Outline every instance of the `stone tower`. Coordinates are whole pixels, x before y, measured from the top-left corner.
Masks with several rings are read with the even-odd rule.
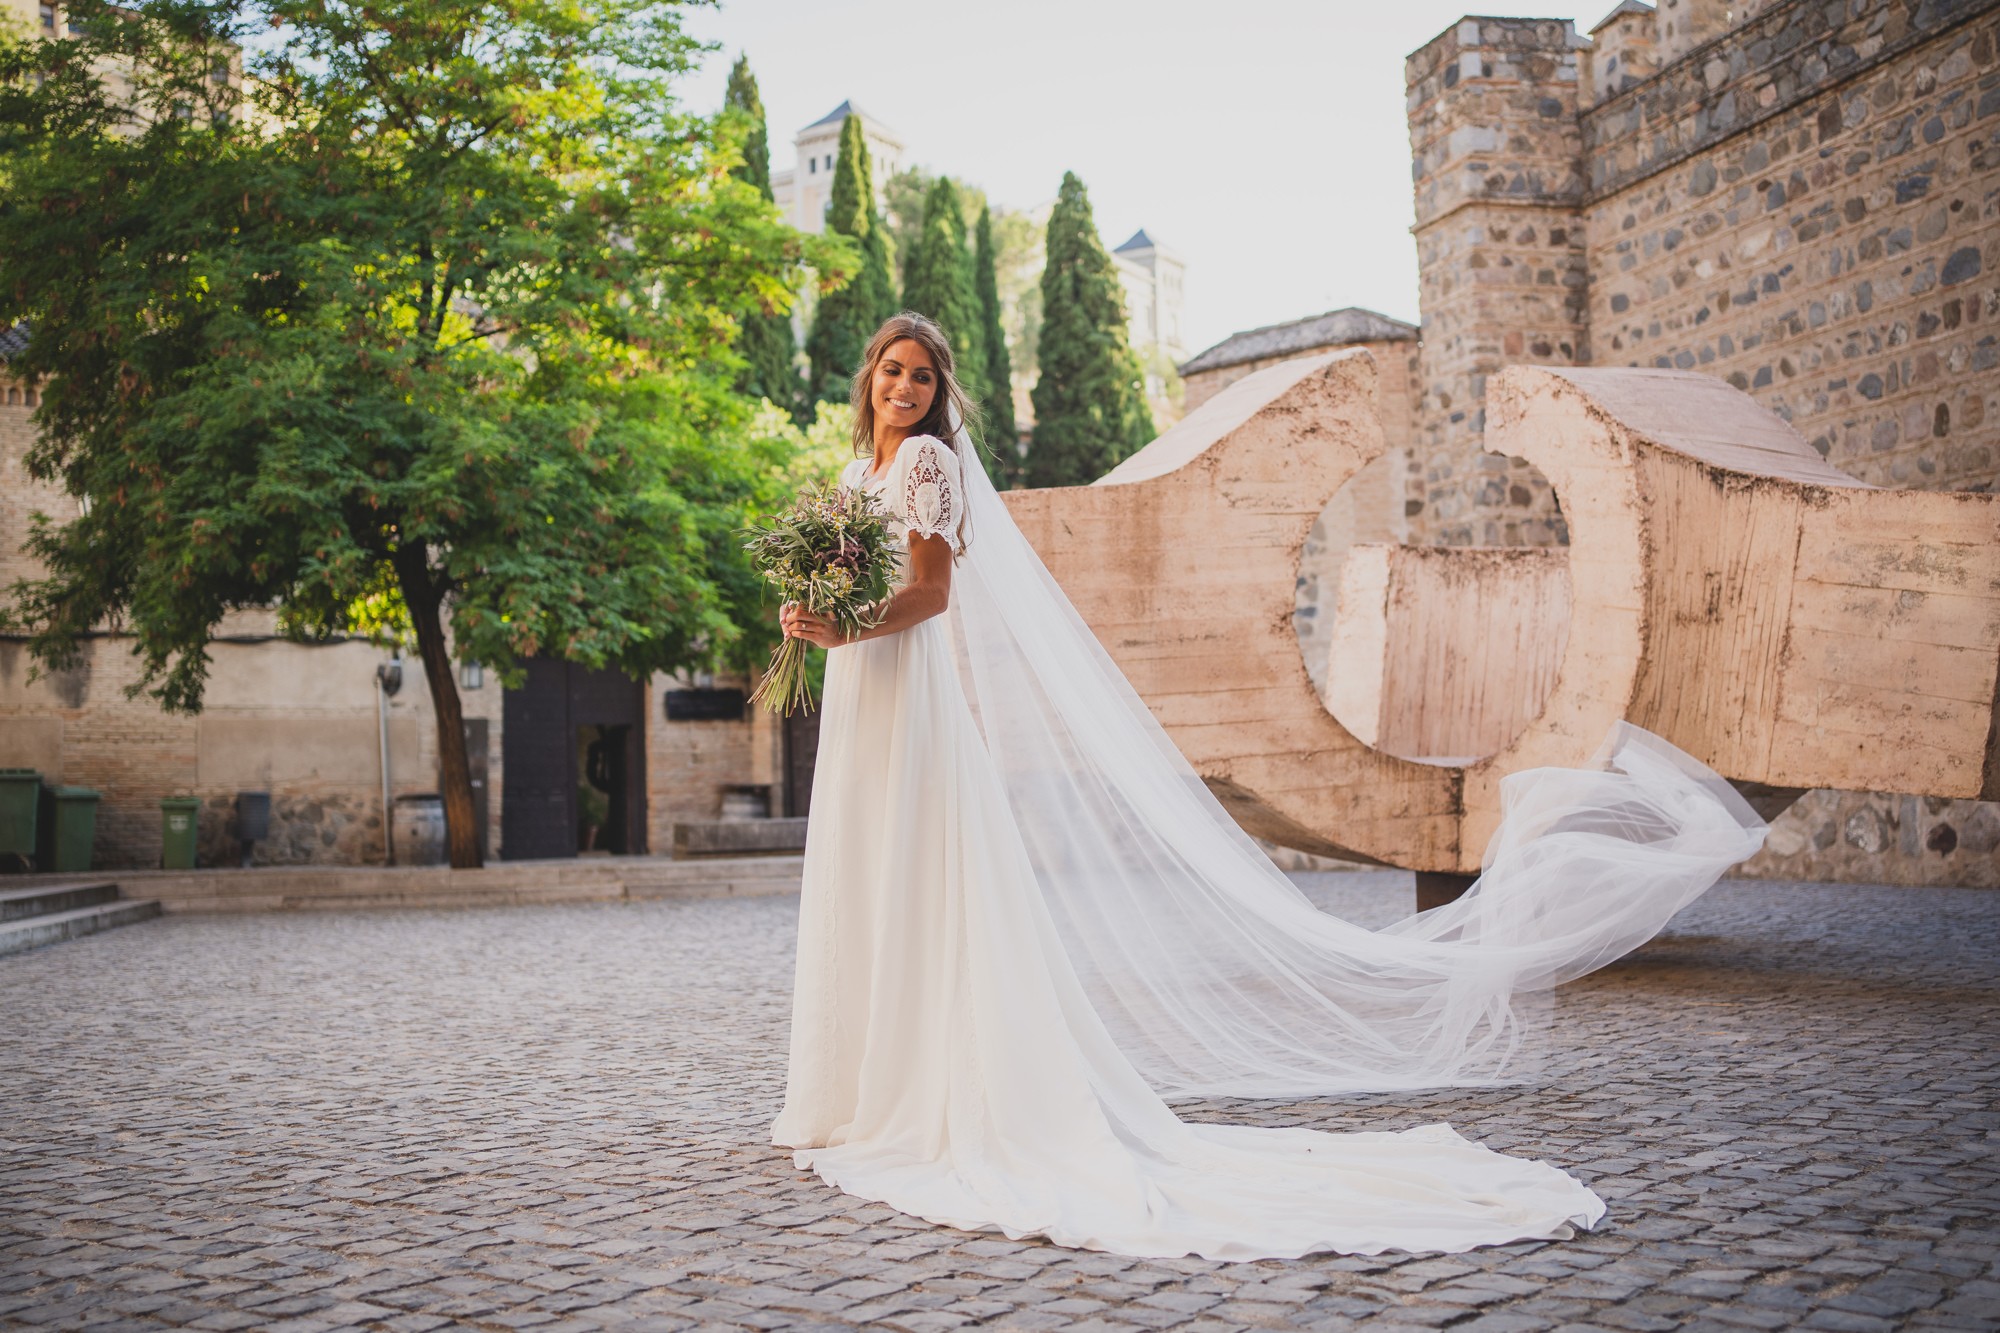
[[[1601,102],[1658,72],[1659,60],[1654,9],[1638,0],[1624,0],[1592,30],[1588,83],[1595,102]]]
[[[1581,70],[1579,38],[1566,20],[1466,18],[1412,55],[1406,65],[1407,108],[1413,157],[1422,336],[1416,451],[1422,498],[1411,500],[1412,540],[1458,545],[1547,545],[1564,541],[1562,524],[1545,481],[1524,463],[1479,453],[1486,377],[1505,364],[1576,364],[1587,360],[1582,154],[1578,116]]]

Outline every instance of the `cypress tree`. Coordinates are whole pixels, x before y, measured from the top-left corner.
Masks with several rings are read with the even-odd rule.
[[[801,409],[803,386],[795,362],[796,347],[790,316],[784,312],[751,313],[744,318],[736,349],[748,362],[735,384],[739,392],[767,399],[796,414]],[[733,174],[760,191],[767,201],[773,198],[770,176],[767,123],[756,80],[745,58],[740,56],[731,70],[724,107],[742,115],[749,124],[741,162]]]
[[[897,308],[890,273],[885,227],[876,210],[871,158],[860,116],[850,114],[843,123],[826,221],[826,229],[855,239],[862,253],[862,267],[853,279],[820,299],[806,346],[811,365],[811,394],[820,401],[844,402],[849,399],[851,382],[873,333]]]
[[[989,396],[985,323],[967,240],[960,194],[949,177],[939,177],[926,197],[923,226],[907,263],[903,306],[936,320],[952,343],[958,380],[969,397],[983,405]]]
[[[1072,173],[1066,173],[1046,230],[1046,265],[1042,276],[1043,320],[1039,341],[1039,378],[1031,394],[1037,420],[1023,469],[1025,484],[1038,487],[1089,484],[1150,440],[1155,430],[1145,397],[1140,364],[1129,345],[1121,282],[1097,234],[1085,187]]]
[[[1004,468],[1011,469],[1019,464],[1014,452],[1018,438],[1012,395],[1012,368],[1001,317],[990,207],[982,207],[977,227],[974,260],[976,286],[981,312],[986,354],[987,397],[985,403],[985,433],[989,448],[997,454]]]

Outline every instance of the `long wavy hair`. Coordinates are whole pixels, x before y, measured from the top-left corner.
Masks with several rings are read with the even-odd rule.
[[[936,322],[916,312],[903,311],[887,319],[871,338],[852,381],[851,400],[854,411],[854,450],[856,457],[873,457],[875,417],[870,390],[873,374],[890,347],[905,339],[916,341],[929,356],[940,381],[930,410],[912,433],[916,435],[931,435],[953,448],[957,422],[964,422],[969,432],[978,420],[976,407],[966,395],[955,375],[953,354],[947,336]]]

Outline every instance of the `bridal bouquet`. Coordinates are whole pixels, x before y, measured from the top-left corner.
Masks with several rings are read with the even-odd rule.
[[[865,491],[829,483],[805,488],[788,509],[772,517],[764,526],[751,529],[746,548],[765,579],[777,587],[786,601],[802,603],[807,610],[831,619],[844,634],[872,627],[880,619],[877,605],[887,598],[895,569],[895,547],[882,513]],[[807,671],[807,641],[788,637],[774,650],[770,665],[752,698],[776,713],[814,706]]]

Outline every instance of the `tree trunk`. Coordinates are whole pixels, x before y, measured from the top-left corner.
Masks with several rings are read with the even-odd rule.
[[[437,719],[440,786],[446,820],[450,865],[460,870],[482,866],[460,700],[442,624],[442,594],[428,566],[427,549],[420,542],[399,548],[392,560],[410,614]]]

